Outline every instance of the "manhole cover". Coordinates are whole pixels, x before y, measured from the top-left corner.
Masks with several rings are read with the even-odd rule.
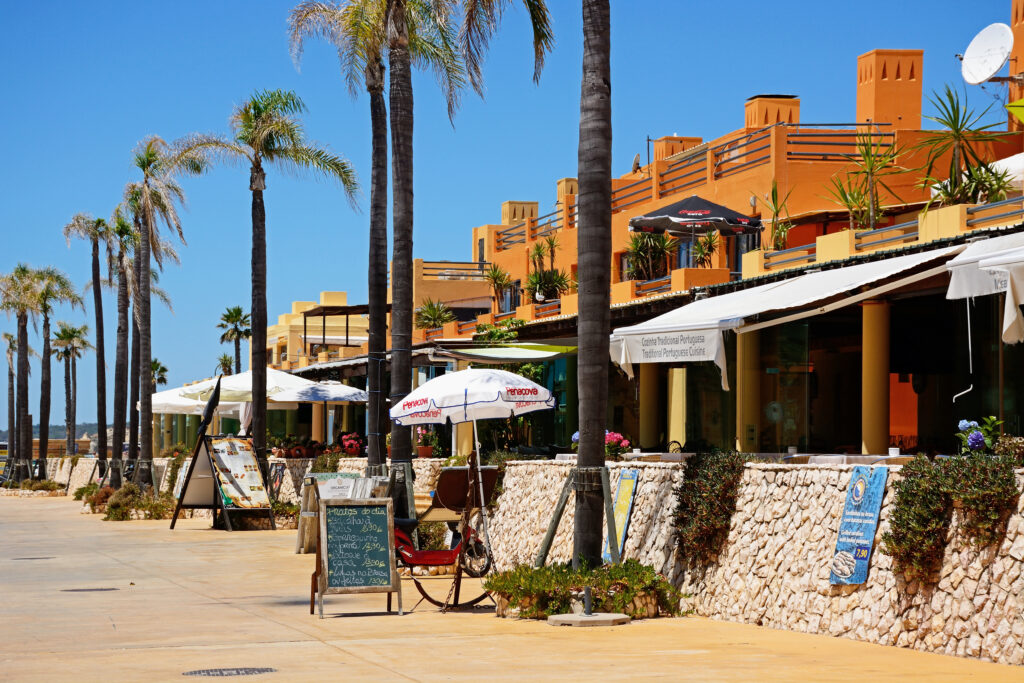
[[[115,591],[119,590],[118,588],[108,587],[102,587],[98,588],[86,588],[66,589],[62,589],[61,592],[100,592]]]
[[[206,669],[183,672],[183,676],[221,677],[254,675],[268,673],[276,672],[276,669],[265,667],[240,667],[238,668],[226,668]]]
[[[54,556],[49,556],[45,557],[25,557],[11,558],[14,560],[24,561],[41,560],[54,559]]]

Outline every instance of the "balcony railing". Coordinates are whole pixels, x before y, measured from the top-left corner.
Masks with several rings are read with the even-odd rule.
[[[871,123],[801,124],[787,124],[786,155],[788,160],[845,162],[859,156],[857,145],[860,140],[867,140],[879,152],[888,150],[895,142],[895,132],[882,132],[871,129],[881,126],[891,126],[890,123]],[[807,128],[823,128],[836,130],[803,130]],[[849,130],[837,130],[842,128],[849,128]]]
[[[863,231],[856,231],[854,248],[858,250],[876,247],[888,243],[908,241],[916,239],[918,235],[918,219],[899,224]]]
[[[1024,207],[1018,207],[1018,208],[993,214],[988,213],[996,209],[1024,203],[1024,197],[1013,198],[972,207],[967,209],[967,214],[975,217],[967,219],[966,224],[970,226],[1002,219],[1017,217],[1024,215]]]
[[[439,327],[437,328],[432,328],[424,330],[424,338],[428,340],[439,338],[443,335],[443,328]]]
[[[423,261],[423,279],[444,280],[482,280],[489,265],[487,261],[473,262]]]
[[[636,284],[635,291],[637,296],[644,296],[671,290],[671,275],[660,278],[639,282]]]
[[[509,248],[515,244],[524,244],[526,241],[526,221],[518,224],[505,228],[496,232],[496,249],[500,251]]]
[[[771,127],[767,127],[737,139],[712,148],[712,153],[714,160],[714,175],[715,179],[726,177],[735,173],[768,163],[771,156]]]
[[[681,191],[706,182],[707,159],[707,149],[696,149],[692,156],[685,157],[669,164],[658,178],[658,186],[659,194],[663,195]]]
[[[811,263],[816,260],[816,244],[812,243],[783,250],[767,252],[764,256],[764,269],[769,269],[779,267],[786,264],[802,262]]]
[[[537,239],[546,235],[554,232],[561,228],[561,217],[562,213],[561,209],[557,209],[545,215],[538,217],[535,223],[530,229],[530,235],[531,239]]]
[[[477,324],[476,320],[470,320],[472,321],[460,322],[457,327],[457,331],[460,336],[469,332],[475,332],[476,330]]]
[[[618,188],[612,194],[612,210],[613,212],[622,210],[632,205],[649,200],[651,193],[651,179],[646,177]]]
[[[560,299],[548,302],[534,304],[534,318],[540,318],[548,317],[560,314],[561,303]]]

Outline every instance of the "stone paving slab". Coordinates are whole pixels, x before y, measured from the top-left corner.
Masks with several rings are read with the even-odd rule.
[[[938,681],[1024,680],[1022,669],[857,642],[695,618],[646,620],[604,629],[555,629],[543,622],[496,619],[490,609],[444,615],[424,604],[405,617],[384,614],[385,595],[327,596],[323,621],[308,614],[308,588],[313,556],[293,554],[295,531],[226,533],[209,529],[209,520],[184,520],[171,532],[166,521],[102,522],[98,516],[80,514],[80,505],[60,498],[0,500],[0,680],[25,681],[197,680],[181,673],[198,669],[229,667],[272,667],[276,672],[231,680],[520,680],[637,679],[752,681],[781,680],[879,681],[915,677]],[[428,579],[431,594],[445,595],[448,584],[444,579]],[[403,587],[406,609],[419,598],[408,580]],[[102,592],[62,592],[81,588],[118,588]]]

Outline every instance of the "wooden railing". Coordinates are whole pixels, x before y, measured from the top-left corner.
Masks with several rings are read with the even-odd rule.
[[[671,275],[651,280],[637,282],[635,290],[637,296],[646,296],[652,294],[671,290]]]
[[[560,314],[560,300],[551,301],[542,303],[538,303],[534,305],[534,318],[540,318],[548,317]]]
[[[476,262],[424,261],[422,265],[424,279],[447,280],[482,280],[489,265],[487,261]]]

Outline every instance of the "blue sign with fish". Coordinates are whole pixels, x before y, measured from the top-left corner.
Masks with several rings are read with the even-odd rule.
[[[836,547],[831,563],[830,584],[835,585],[853,585],[866,583],[869,565],[889,468],[883,466],[877,467],[858,466],[853,469],[840,522]]]

